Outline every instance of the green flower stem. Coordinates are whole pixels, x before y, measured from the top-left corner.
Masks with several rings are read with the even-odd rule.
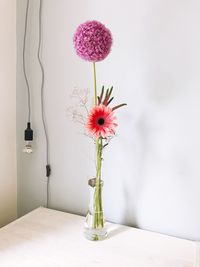
[[[102,186],[101,175],[102,157],[102,152],[103,148],[102,139],[101,137],[97,139],[96,144],[96,183],[94,195],[94,215],[93,228],[101,228],[104,226],[104,222],[102,204]]]
[[[93,64],[93,71],[94,85],[94,104],[97,105],[97,88],[96,73],[96,66],[94,61]]]
[[[104,222],[102,206],[102,186],[101,175],[102,157],[103,143],[101,137],[99,137],[96,141],[96,183],[94,195],[94,207],[93,228],[101,228],[104,226]],[[94,88],[94,104],[96,107],[97,103],[97,87],[96,70],[96,66],[94,61],[93,63],[93,68]]]

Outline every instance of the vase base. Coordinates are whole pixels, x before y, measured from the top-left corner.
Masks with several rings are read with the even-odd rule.
[[[86,227],[84,230],[84,235],[86,238],[87,239],[92,241],[96,241],[103,240],[107,237],[107,231],[105,227],[100,229],[88,228]]]

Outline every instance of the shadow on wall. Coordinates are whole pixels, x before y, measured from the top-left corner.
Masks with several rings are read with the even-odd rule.
[[[148,116],[146,112],[144,112],[139,118],[135,124],[132,131],[136,131],[137,135],[137,139],[139,144],[140,156],[139,156],[137,164],[138,168],[136,172],[137,173],[137,177],[133,177],[132,176],[134,185],[132,187],[130,191],[130,184],[123,184],[123,193],[125,205],[124,213],[123,217],[123,221],[126,222],[126,225],[137,227],[139,227],[137,220],[137,210],[139,202],[141,195],[143,195],[143,191],[145,184],[146,177],[144,173],[144,169],[146,164],[147,158],[147,157],[150,153],[152,147],[151,138],[151,132],[152,130],[150,126]]]

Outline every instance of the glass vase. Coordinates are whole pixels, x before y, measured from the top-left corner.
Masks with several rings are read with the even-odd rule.
[[[95,241],[101,240],[105,239],[107,235],[107,231],[105,225],[104,213],[103,212],[102,197],[103,181],[95,178],[88,180],[88,182],[90,195],[90,199],[88,212],[86,217],[85,228],[85,237],[90,240]]]

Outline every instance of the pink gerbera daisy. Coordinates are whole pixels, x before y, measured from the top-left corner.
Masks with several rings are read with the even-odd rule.
[[[89,132],[97,138],[101,137],[105,138],[114,134],[115,132],[116,126],[117,128],[116,118],[114,115],[113,110],[107,106],[103,105],[100,105],[93,107],[89,115],[87,123],[87,128]]]

